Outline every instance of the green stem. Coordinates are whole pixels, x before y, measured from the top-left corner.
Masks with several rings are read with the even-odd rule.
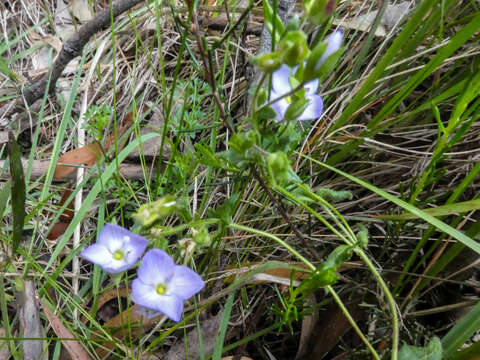
[[[266,232],[249,227],[233,223],[229,223],[228,227],[260,235],[271,239],[275,241],[284,247],[299,259],[305,264],[313,271],[315,271],[316,267],[284,241],[276,236]],[[378,354],[366,338],[347,309],[338,295],[331,286],[327,286],[328,291],[331,293],[335,301],[357,334],[362,340],[370,351],[376,360],[381,360]]]
[[[336,235],[343,241],[348,245],[352,245],[353,244],[336,229],[323,217],[314,210],[308,205],[296,197],[288,191],[282,187],[280,186],[276,186],[275,189],[292,200],[297,203],[308,211],[321,222],[331,231]]]
[[[344,305],[341,299],[331,286],[326,286],[327,289],[332,295],[337,304],[342,311],[349,322],[357,334],[365,344],[372,354],[376,360],[380,360],[380,357],[368,340],[363,334],[361,330],[358,326],[355,321],[351,316],[347,309]]]
[[[271,239],[275,241],[279,244],[284,247],[306,265],[313,271],[315,271],[316,267],[304,257],[300,254],[288,244],[284,241],[276,236],[266,232],[249,227],[233,223],[230,223],[228,226],[236,229],[248,232],[257,234]]]
[[[314,198],[321,202],[325,210],[332,209],[339,218],[343,220],[348,230],[350,230],[346,232],[350,239],[353,235],[351,242],[344,237],[319,214],[313,209],[286,190],[279,186],[276,189],[286,196],[300,205],[321,221],[333,232],[349,245],[352,246],[355,252],[365,263],[381,287],[388,302],[392,318],[392,360],[397,360],[398,354],[399,335],[398,316],[396,304],[392,295],[386,284],[371,261],[361,248],[352,245],[358,243],[358,242],[354,233],[353,233],[341,214],[329,203],[325,200],[312,192],[306,188]],[[329,210],[329,213],[337,223],[339,226],[339,222]]]
[[[391,360],[397,360],[398,356],[399,335],[399,331],[398,314],[396,304],[393,296],[385,282],[369,258],[361,248],[355,247],[354,250],[357,255],[361,258],[374,276],[383,291],[389,305],[390,310],[392,319],[392,351]]]

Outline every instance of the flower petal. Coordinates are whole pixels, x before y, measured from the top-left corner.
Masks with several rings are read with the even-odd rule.
[[[279,100],[272,103],[271,107],[274,111],[276,114],[276,121],[279,122],[283,120],[286,112],[289,105],[285,98],[283,98]],[[271,101],[272,101],[280,97],[281,95],[272,90],[271,93]]]
[[[183,301],[180,297],[173,295],[159,295],[154,287],[145,284],[138,278],[132,282],[132,297],[136,304],[149,308],[162,313],[172,320],[176,322],[180,321],[183,310]]]
[[[91,245],[86,248],[81,252],[81,256],[87,260],[102,267],[106,265],[107,267],[111,263],[113,259],[112,255],[105,246],[97,243]]]
[[[320,95],[312,95],[306,98],[310,101],[304,111],[298,119],[298,120],[303,121],[318,119],[322,115],[323,107],[323,101]]]
[[[167,295],[173,294],[179,297],[184,300],[188,299],[200,291],[204,286],[204,282],[200,276],[196,272],[185,266],[178,265],[175,266],[174,275],[171,279],[167,284]]]
[[[279,97],[280,96],[290,91],[291,87],[289,80],[290,74],[291,76],[291,71],[289,67],[285,65],[283,65],[272,74],[272,85],[273,91],[277,93]]]
[[[312,80],[313,81],[308,82],[304,85],[305,91],[305,95],[308,97],[315,94],[317,90],[319,85],[319,81],[317,77],[316,79]]]
[[[155,287],[160,284],[166,284],[171,277],[173,276],[175,267],[173,260],[165,251],[158,249],[151,249],[143,256],[141,265],[138,269],[138,278],[144,283]]]
[[[343,32],[340,30],[334,31],[336,32],[329,34],[326,38],[325,36],[324,42],[327,42],[327,47],[326,49],[317,63],[314,70],[318,70],[322,64],[326,61],[328,57],[340,49],[342,43],[343,37]]]
[[[129,240],[125,243],[123,248],[125,256],[124,261],[132,266],[138,261],[148,245],[148,240],[140,236],[135,234],[131,234]]]

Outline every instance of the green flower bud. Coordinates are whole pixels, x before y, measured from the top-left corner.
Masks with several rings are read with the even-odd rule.
[[[211,242],[211,239],[207,228],[205,227],[201,227],[200,229],[196,229],[192,228],[191,230],[192,234],[192,238],[195,243],[201,246],[209,246]]]
[[[310,0],[305,2],[305,9],[308,19],[312,24],[319,25],[323,24],[332,14],[335,8],[336,4],[336,0]]]
[[[289,178],[290,166],[290,162],[286,154],[282,152],[276,152],[270,154],[267,159],[267,166],[269,174],[273,182],[278,181],[282,182]]]
[[[138,222],[147,227],[150,226],[158,220],[167,216],[171,214],[176,210],[177,206],[175,199],[172,195],[168,195],[161,198],[154,202],[148,203],[141,206],[133,216]]]
[[[306,36],[303,32],[299,31],[293,31],[288,33],[283,37],[278,45],[278,51],[282,54],[283,62],[287,65],[291,67],[301,63],[306,57],[308,53],[308,48]]]
[[[253,59],[253,62],[258,65],[259,69],[267,73],[270,73],[276,70],[282,65],[283,61],[283,59],[281,53],[277,51],[278,52],[274,52],[263,55],[261,55]]]

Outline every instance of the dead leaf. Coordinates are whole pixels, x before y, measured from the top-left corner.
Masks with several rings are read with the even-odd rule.
[[[343,313],[335,303],[333,303],[323,312],[319,315],[319,321],[316,322],[308,343],[305,349],[302,357],[298,357],[297,359],[309,360],[314,359],[321,359],[333,349],[344,335],[352,328]],[[359,304],[362,299],[358,299],[353,302],[348,302],[344,301],[346,307],[355,321],[358,321],[362,314],[362,310]]]
[[[72,0],[70,5],[73,15],[82,23],[84,23],[90,21],[93,17],[93,13],[88,2],[88,0]]]
[[[56,239],[63,234],[73,218],[74,214],[73,205],[74,198],[66,208],[58,220],[56,224],[55,223],[50,231],[47,235],[47,239],[52,240]],[[57,205],[58,209],[62,207],[70,196],[71,196],[72,192],[71,188],[67,187],[63,192],[60,200]],[[45,211],[45,215],[52,216],[51,212]]]
[[[79,341],[75,340],[74,336],[71,333],[57,316],[40,300],[43,310],[50,323],[51,326],[57,336],[62,339],[61,341],[63,345],[73,360],[90,360],[91,358]]]
[[[97,143],[91,143],[80,148],[71,150],[62,155],[58,160],[58,163],[55,169],[54,175],[54,179],[57,180],[61,179],[76,171],[77,167],[81,165],[92,166],[96,164],[102,155],[101,146]],[[116,134],[110,134],[107,138],[104,147],[104,151],[108,152],[115,142],[115,135],[118,139],[133,125],[133,117],[132,113],[128,113],[125,117],[124,124],[118,127]],[[126,140],[118,145],[119,152],[124,147]]]
[[[77,170],[76,166],[85,165],[91,167],[96,164],[101,157],[102,152],[99,144],[89,144],[80,148],[71,150],[67,152],[58,159],[58,163],[55,169],[54,175],[54,179],[58,180],[63,178],[67,176],[71,173]]]
[[[158,318],[147,319],[135,311],[138,305],[135,305],[117,315],[104,324],[103,326],[106,331],[110,331],[112,336],[120,341],[124,338],[128,338],[129,336],[136,337],[146,332],[158,322]],[[95,350],[99,358],[104,358],[109,352],[115,348],[116,344],[113,342],[105,342]],[[98,333],[94,337],[98,343],[99,341],[98,337],[103,335]]]
[[[29,279],[23,281],[23,291],[21,294],[21,308],[19,312],[20,323],[22,328],[22,336],[26,338],[37,338],[41,339],[44,338],[43,329],[40,319],[39,309],[37,305],[35,285],[33,280],[27,280]],[[46,353],[44,353],[43,345],[44,345],[42,340],[25,340],[21,342],[23,349],[23,358],[26,360],[34,360],[47,359],[48,357]]]
[[[56,34],[63,40],[65,40],[72,36],[75,32],[75,29],[73,25],[73,20],[70,14],[69,10],[67,6],[63,0],[56,0],[56,9],[54,17],[54,23]]]
[[[286,268],[274,268],[258,274],[255,274],[249,278],[248,283],[275,283],[289,286],[292,278],[294,281],[293,286],[298,286],[300,281],[306,279],[310,274],[309,269],[302,263],[298,262],[296,263],[289,263],[289,265],[297,267],[297,269],[293,270]],[[258,266],[262,263],[253,262],[237,269],[233,270],[234,274],[226,278],[225,282],[231,283],[235,280],[236,276],[244,274]],[[342,264],[338,270],[340,273],[350,269],[361,265],[361,262],[350,261]],[[301,271],[303,267],[306,271]]]
[[[221,358],[221,360],[232,360],[235,358],[232,356],[229,356]],[[252,358],[243,356],[239,359],[242,360],[253,360]]]

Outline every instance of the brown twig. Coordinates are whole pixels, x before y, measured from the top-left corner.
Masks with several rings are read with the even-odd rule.
[[[50,71],[43,75],[43,77],[28,87],[23,92],[23,97],[26,104],[30,105],[44,96],[47,87],[50,92],[54,92],[57,80],[59,79],[68,63],[82,53],[84,47],[94,34],[104,29],[111,24],[111,17],[115,18],[144,0],[119,0],[112,5],[112,8],[106,8],[98,13],[94,18],[82,26],[77,32],[64,42],[62,49],[56,59]],[[13,106],[10,105],[4,106],[5,112],[3,116],[9,116],[22,111],[22,98],[15,100]]]

